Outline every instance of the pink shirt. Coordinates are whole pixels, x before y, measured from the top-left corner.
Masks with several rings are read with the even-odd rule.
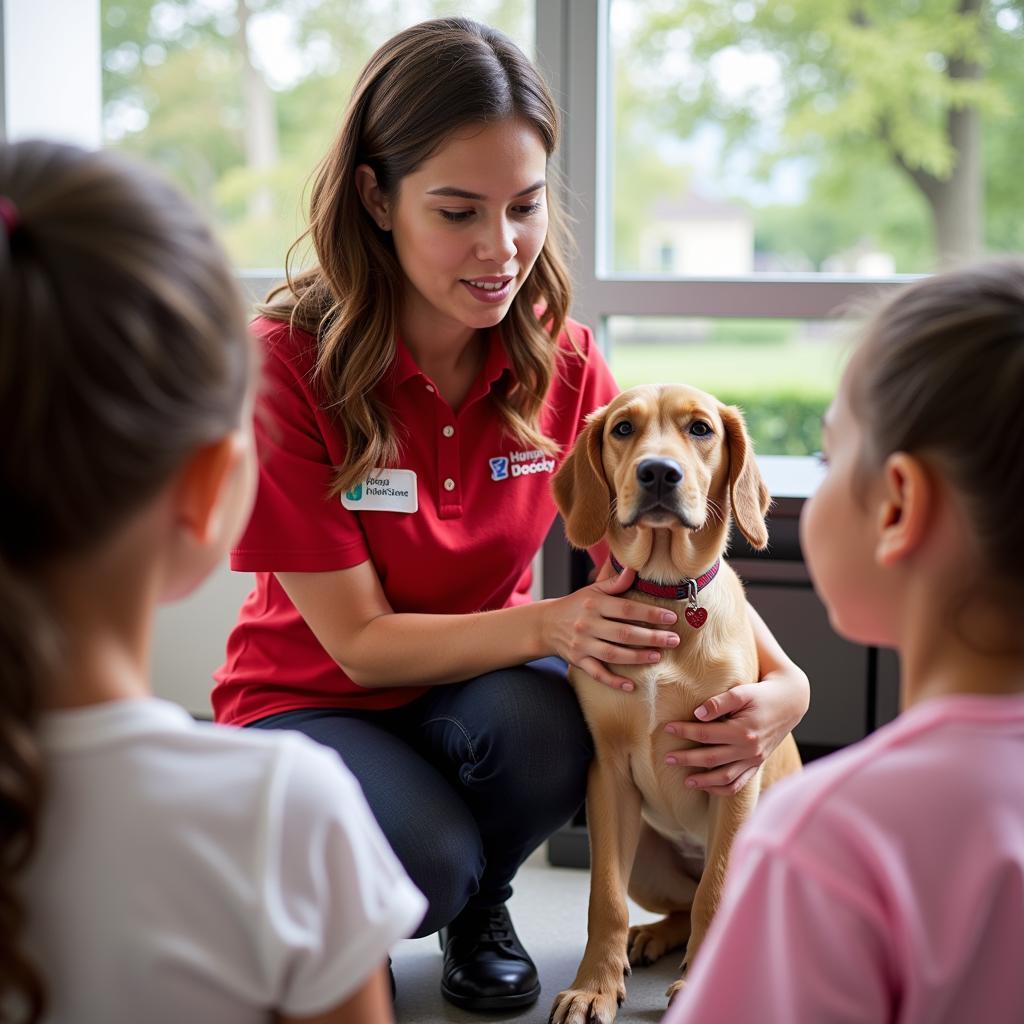
[[[854,1022],[916,1024],[1024,1022],[1024,697],[956,697],[926,701],[859,743],[810,767],[772,790],[736,842],[721,908],[684,989],[662,1023],[836,1024]]]

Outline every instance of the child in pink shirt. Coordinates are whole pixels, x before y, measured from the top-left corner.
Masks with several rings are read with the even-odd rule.
[[[898,1022],[905,1024],[1024,1022],[1024,551],[1018,531],[1024,496],[1024,262],[1000,262],[930,278],[901,291],[874,315],[823,424],[829,474],[804,510],[800,532],[812,578],[837,631],[856,642],[898,648],[902,670],[900,719],[773,789],[736,842],[722,905],[688,981],[669,1011],[664,1024]]]

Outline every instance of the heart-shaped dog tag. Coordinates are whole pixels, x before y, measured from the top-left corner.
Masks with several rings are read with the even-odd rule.
[[[708,614],[706,609],[699,607],[689,607],[684,610],[684,615],[689,625],[694,628],[699,628],[703,626],[707,620]]]

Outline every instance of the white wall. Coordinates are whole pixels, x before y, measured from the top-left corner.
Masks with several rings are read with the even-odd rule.
[[[90,148],[98,148],[101,142],[101,61],[99,0],[1,0],[3,43],[0,61],[0,136],[12,141],[40,138],[71,142]]]
[[[213,671],[223,662],[226,639],[236,619],[239,608],[252,586],[252,574],[231,572],[225,563],[221,565],[201,587],[186,599],[161,608],[157,615],[152,653],[153,689],[157,695],[178,702],[196,715],[211,716],[210,699]]]

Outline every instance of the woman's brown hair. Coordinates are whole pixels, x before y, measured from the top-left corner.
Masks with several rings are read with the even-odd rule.
[[[195,450],[238,427],[248,385],[251,355],[244,306],[223,253],[193,206],[156,173],[113,156],[50,143],[0,144],[0,507],[4,510],[0,544],[0,1007],[19,1006],[26,1021],[39,1021],[46,1001],[43,975],[21,947],[26,913],[17,885],[39,837],[45,772],[34,731],[48,685],[61,661],[61,625],[49,607],[43,579],[49,568],[102,542],[161,488]]]
[[[852,367],[850,402],[867,438],[861,470],[875,470],[892,452],[903,451],[933,458],[955,487],[967,507],[984,565],[965,568],[965,586],[975,567],[1020,595],[1024,592],[1024,547],[1020,542],[1020,519],[1024,496],[1024,261],[1003,259],[919,280],[884,303],[869,321]]]
[[[361,163],[371,166],[381,191],[394,198],[404,178],[433,154],[460,127],[520,118],[535,129],[550,157],[558,142],[558,110],[541,76],[516,45],[500,32],[461,17],[423,22],[393,37],[374,54],[358,79],[337,138],[314,176],[308,229],[288,252],[288,282],[271,291],[259,312],[317,336],[316,375],[325,406],[334,408],[346,432],[347,452],[334,481],[335,494],[366,477],[372,469],[395,464],[398,446],[387,407],[374,392],[393,360],[403,277],[389,234],[379,228],[363,206],[356,189],[355,170]],[[570,286],[563,255],[564,226],[553,188],[548,187],[549,229],[542,251],[500,327],[514,371],[515,385],[495,397],[511,435],[534,447],[551,448],[538,426],[539,414],[557,363],[554,340],[563,328],[570,303]],[[297,248],[311,237],[319,265],[293,276],[290,269]]]

